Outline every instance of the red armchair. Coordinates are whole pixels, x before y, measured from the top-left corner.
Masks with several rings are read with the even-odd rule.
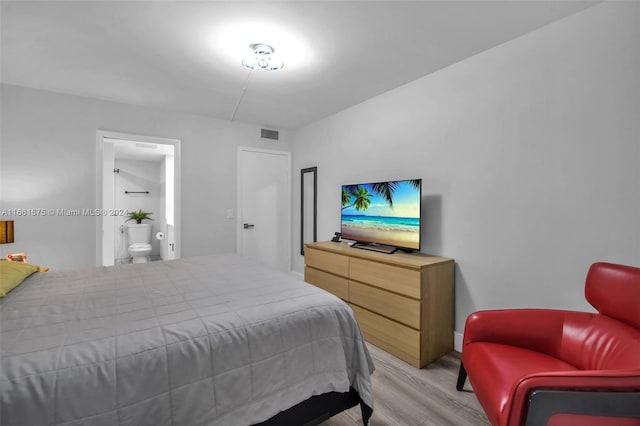
[[[595,313],[541,309],[520,309],[481,311],[471,314],[466,321],[457,390],[462,390],[467,376],[479,401],[492,425],[496,426],[535,425],[577,425],[581,426],[602,425],[640,426],[640,268],[606,263],[594,263],[587,274],[585,289],[586,300],[599,312]]]

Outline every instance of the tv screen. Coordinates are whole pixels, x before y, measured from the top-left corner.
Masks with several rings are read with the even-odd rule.
[[[342,192],[341,234],[343,238],[359,242],[379,244],[415,250],[420,250],[421,204],[421,178],[410,180],[390,181],[349,185],[342,185]]]

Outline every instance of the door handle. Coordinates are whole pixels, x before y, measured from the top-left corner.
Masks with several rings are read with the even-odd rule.
[[[255,227],[255,225],[254,224],[244,223],[243,226],[244,229],[251,229]]]
[[[174,250],[174,243],[170,243],[169,246],[171,247],[172,253]]]

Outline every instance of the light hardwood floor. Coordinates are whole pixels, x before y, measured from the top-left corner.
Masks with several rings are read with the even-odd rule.
[[[455,388],[459,364],[459,353],[452,352],[422,369],[418,369],[372,345],[368,345],[376,370],[371,377],[374,397],[374,412],[369,422],[369,426],[442,426],[446,425],[465,426],[490,425],[467,381],[464,391],[458,392]],[[363,424],[359,406],[347,410],[324,422],[321,426],[350,426]]]

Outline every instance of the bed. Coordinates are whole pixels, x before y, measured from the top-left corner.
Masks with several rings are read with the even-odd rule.
[[[231,253],[123,266],[35,273],[0,301],[1,398],[0,415],[1,425],[193,425],[316,424],[343,409],[360,404],[365,425],[373,409],[370,375],[374,367],[351,309],[342,300],[291,275],[271,270]]]

